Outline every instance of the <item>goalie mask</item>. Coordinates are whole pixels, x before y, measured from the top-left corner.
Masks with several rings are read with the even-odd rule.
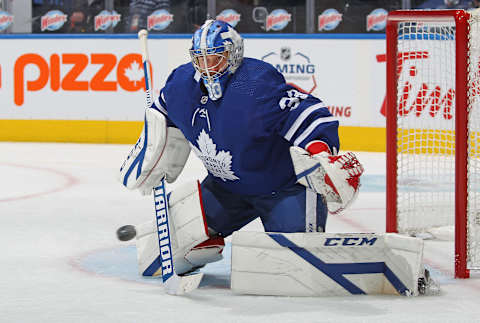
[[[225,84],[229,74],[233,74],[240,65],[243,58],[243,40],[239,34],[226,22],[213,20],[207,20],[194,34],[192,40],[192,46],[190,50],[192,64],[201,77],[211,100],[217,100],[222,97]]]

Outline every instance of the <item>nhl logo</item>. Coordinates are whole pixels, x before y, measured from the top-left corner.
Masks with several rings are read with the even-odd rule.
[[[292,52],[290,47],[285,46],[280,48],[278,52],[271,52],[264,55],[261,59],[273,65],[279,72],[283,74],[288,84],[292,85],[302,92],[308,93],[312,93],[316,87],[315,72],[316,66],[313,64],[308,56],[300,52]]]
[[[280,58],[285,61],[290,59],[291,57],[291,49],[288,47],[282,47],[280,50]]]
[[[208,96],[202,96],[201,101],[200,100],[201,104],[206,104],[208,100]]]

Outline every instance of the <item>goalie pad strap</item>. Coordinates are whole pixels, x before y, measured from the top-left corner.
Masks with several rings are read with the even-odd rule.
[[[423,240],[417,238],[405,237],[394,234],[336,234],[314,233],[268,233],[243,231],[234,233],[232,241],[232,290],[237,293],[246,294],[290,296],[327,296],[361,294],[380,294],[417,295],[418,280],[422,271]]]

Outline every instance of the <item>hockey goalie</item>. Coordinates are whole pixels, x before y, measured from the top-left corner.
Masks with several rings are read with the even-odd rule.
[[[208,19],[203,26],[194,33],[190,50],[191,62],[178,67],[170,74],[158,98],[146,109],[143,133],[120,168],[120,179],[124,186],[148,194],[163,179],[172,184],[182,170],[192,149],[209,173],[203,181],[184,184],[173,191],[168,198],[170,236],[174,269],[177,275],[185,275],[222,258],[225,237],[232,235],[232,288],[234,292],[267,295],[331,295],[385,293],[418,295],[418,281],[423,279],[422,254],[422,240],[382,234],[325,234],[328,213],[338,213],[352,203],[358,193],[363,167],[352,152],[339,154],[338,122],[321,100],[286,84],[284,77],[272,65],[256,59],[243,57],[243,39],[228,23]],[[162,268],[159,262],[159,232],[156,220],[136,226],[136,241],[140,274],[148,276],[162,275]],[[266,232],[237,232],[245,225],[259,217]]]

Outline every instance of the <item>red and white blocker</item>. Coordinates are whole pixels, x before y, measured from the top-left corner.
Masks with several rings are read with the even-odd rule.
[[[300,147],[294,146],[290,147],[290,152],[298,182],[308,188],[325,197],[330,213],[337,213],[349,206],[355,199],[358,194],[360,183],[360,177],[363,173],[364,169],[356,157],[352,152],[348,152],[342,155],[332,155],[328,145],[321,141],[315,141],[306,146],[307,150]]]

